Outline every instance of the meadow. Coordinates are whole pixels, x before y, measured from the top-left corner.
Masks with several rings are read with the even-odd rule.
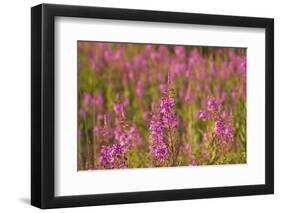
[[[236,164],[246,163],[247,156],[246,141],[246,48],[205,47],[172,45],[159,45],[78,41],[78,123],[77,142],[78,150],[77,163],[78,170],[140,168],[161,167]]]

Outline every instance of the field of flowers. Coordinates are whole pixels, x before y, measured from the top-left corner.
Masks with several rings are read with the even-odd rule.
[[[78,170],[161,167],[236,164],[246,163],[246,48],[227,48],[137,44],[91,42],[78,41],[78,131]]]

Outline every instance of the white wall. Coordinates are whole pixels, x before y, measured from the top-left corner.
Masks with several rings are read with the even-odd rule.
[[[0,178],[0,212],[38,212],[39,210],[29,205],[30,187],[30,7],[42,2],[36,0],[22,1],[1,1],[0,62],[0,68],[1,72],[0,83],[0,95],[1,99],[0,112],[0,163],[1,167]],[[275,95],[275,130],[276,134],[275,139],[275,195],[258,196],[181,201],[111,206],[76,208],[68,209],[50,210],[58,212],[91,212],[95,211],[104,212],[138,212],[159,211],[170,212],[174,211],[199,212],[255,212],[253,211],[269,212],[281,208],[281,170],[280,166],[281,158],[281,146],[279,142],[281,138],[279,129],[281,128],[281,99],[280,94],[281,88],[280,84],[281,78],[280,70],[281,66],[279,59],[281,54],[281,48],[280,43],[281,39],[281,18],[280,7],[278,1],[268,0],[264,1],[242,0],[227,1],[223,0],[195,0],[191,1],[185,0],[181,1],[177,0],[167,1],[161,0],[137,1],[127,0],[119,1],[109,0],[105,1],[83,0],[78,1],[70,0],[65,0],[51,1],[45,0],[44,3],[76,4],[98,6],[161,10],[166,10],[187,12],[250,16],[271,17],[275,18]]]

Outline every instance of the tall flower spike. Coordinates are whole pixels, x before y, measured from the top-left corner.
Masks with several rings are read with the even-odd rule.
[[[154,113],[151,120],[149,129],[150,131],[150,150],[153,160],[157,162],[157,164],[163,165],[169,158],[170,153],[169,152],[168,146],[165,144],[164,139],[164,129],[158,110],[154,109]]]
[[[217,140],[222,138],[224,137],[225,129],[225,123],[224,121],[220,119],[221,120],[216,120],[215,122],[214,129],[214,133],[215,137]]]
[[[169,97],[165,97],[161,98],[161,101],[160,105],[161,109],[160,111],[165,128],[169,128],[173,129],[178,127],[178,120],[176,115],[173,110],[174,106],[175,106],[175,102],[174,98],[167,96]]]
[[[178,119],[174,111],[175,103],[175,99],[172,97],[174,92],[170,85],[170,74],[168,74],[168,81],[167,90],[164,94],[164,97],[161,98],[160,107],[160,112],[164,126],[164,127],[169,129],[173,129],[178,127]]]

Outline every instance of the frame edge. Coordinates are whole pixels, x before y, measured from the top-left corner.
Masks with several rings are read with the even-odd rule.
[[[42,190],[41,183],[42,185],[41,176],[42,178],[41,171],[42,168],[41,163],[41,156],[42,158],[41,149],[41,90],[42,86],[41,79],[41,73],[42,71],[41,66],[42,58],[41,60],[42,46],[42,5],[38,5],[31,8],[31,205],[41,208],[42,202]]]
[[[268,19],[267,24],[265,28],[265,35],[266,42],[265,40],[266,47],[266,58],[265,62],[266,62],[265,68],[266,76],[265,74],[266,96],[266,110],[265,119],[266,123],[265,128],[266,128],[265,135],[266,133],[265,139],[266,147],[265,154],[266,158],[265,179],[266,184],[267,188],[269,194],[274,194],[274,19]]]

